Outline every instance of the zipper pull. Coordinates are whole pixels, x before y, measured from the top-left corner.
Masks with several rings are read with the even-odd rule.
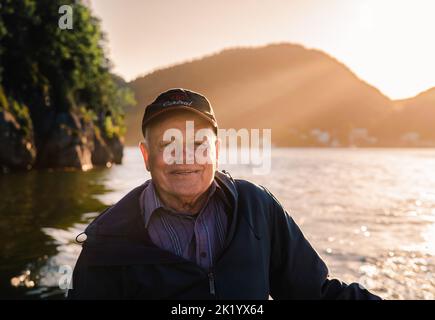
[[[215,289],[215,281],[213,272],[209,272],[208,275],[209,281],[210,293],[211,295],[215,295],[216,294]]]

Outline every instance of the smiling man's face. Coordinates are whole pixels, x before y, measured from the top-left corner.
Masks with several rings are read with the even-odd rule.
[[[153,182],[159,194],[165,198],[169,197],[187,201],[198,198],[201,195],[209,188],[214,178],[214,173],[217,168],[218,150],[218,144],[216,136],[212,134],[200,141],[191,141],[189,134],[186,134],[186,121],[193,121],[194,125],[194,134],[203,129],[209,129],[212,133],[213,127],[209,122],[192,112],[185,112],[173,111],[161,117],[154,123],[150,125],[147,131],[146,143],[140,145],[146,167],[151,174]],[[182,148],[183,160],[183,164],[169,163],[168,158],[168,148],[170,148],[170,142],[164,136],[166,131],[173,129],[179,130],[182,137],[182,144],[178,145]],[[205,146],[208,148],[207,152],[196,152]],[[193,161],[186,163],[189,151]],[[189,145],[194,146],[194,148],[188,148]],[[196,156],[200,154],[201,160]]]

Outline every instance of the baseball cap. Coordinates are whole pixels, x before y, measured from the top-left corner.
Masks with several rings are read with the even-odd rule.
[[[142,131],[145,136],[145,127],[154,119],[162,114],[176,110],[186,110],[197,114],[211,123],[216,131],[218,127],[213,109],[208,99],[204,95],[187,89],[179,88],[173,88],[159,94],[157,98],[150,104],[146,107],[142,121]]]

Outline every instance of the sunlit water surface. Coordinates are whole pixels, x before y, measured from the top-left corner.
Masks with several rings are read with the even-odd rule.
[[[331,275],[347,282],[357,282],[386,299],[435,299],[435,150],[345,149],[275,149],[272,154],[272,168],[270,174],[264,176],[254,175],[251,166],[225,166],[235,178],[243,178],[268,187],[296,220],[310,241],[329,266]],[[64,292],[59,285],[73,266],[81,249],[74,239],[105,206],[113,204],[131,189],[149,178],[136,148],[126,148],[123,165],[83,172],[45,171],[1,175],[0,180],[1,195],[0,208],[0,298],[62,298]]]

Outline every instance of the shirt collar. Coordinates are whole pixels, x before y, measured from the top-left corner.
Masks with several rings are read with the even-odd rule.
[[[152,179],[145,182],[145,187],[140,198],[140,202],[143,214],[144,214],[145,226],[147,228],[152,215],[159,209],[163,209],[167,212],[174,214],[181,214],[181,213],[168,208],[163,204],[159,198],[154,185]],[[219,194],[220,198],[226,202],[224,192],[217,182],[213,180],[211,185],[208,190],[207,200],[205,202],[203,209],[205,208],[210,200],[215,194]]]

